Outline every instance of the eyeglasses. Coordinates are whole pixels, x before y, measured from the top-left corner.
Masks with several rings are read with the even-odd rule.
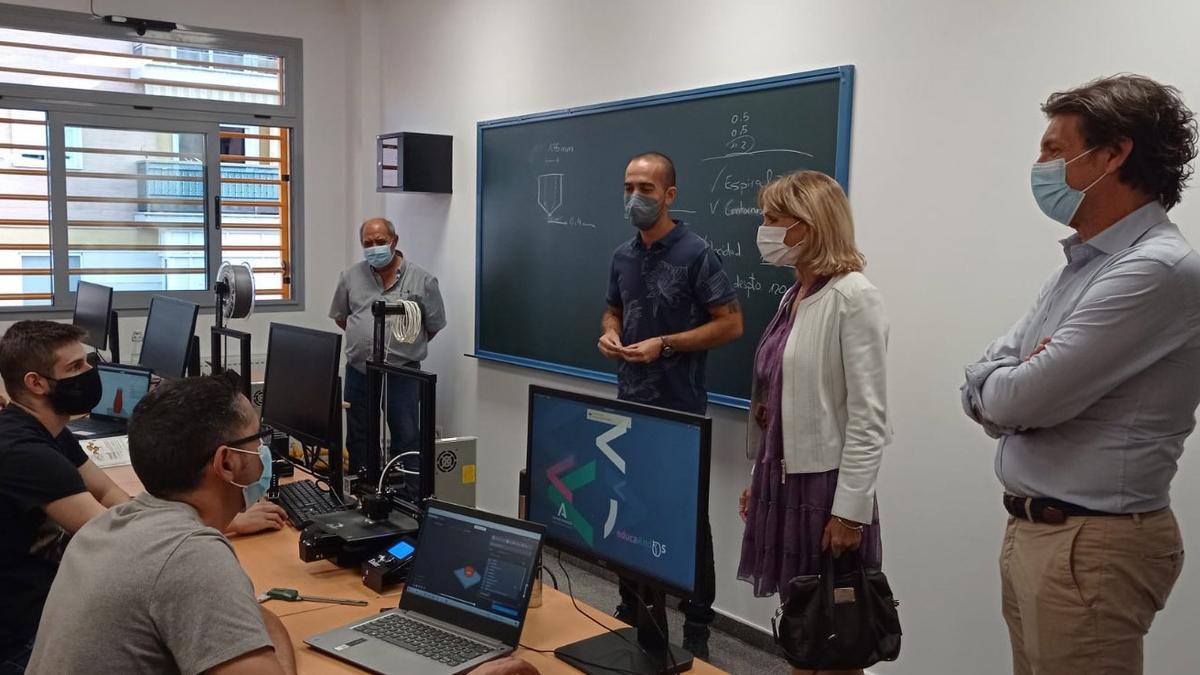
[[[231,447],[236,447],[254,440],[268,439],[273,436],[275,432],[273,428],[267,425],[262,425],[258,433],[222,444]]]

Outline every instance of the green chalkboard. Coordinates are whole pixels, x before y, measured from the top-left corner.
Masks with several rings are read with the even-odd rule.
[[[631,156],[650,149],[667,153],[676,163],[678,192],[671,214],[708,239],[719,253],[742,301],[746,332],[740,340],[712,351],[708,361],[708,387],[713,403],[746,406],[753,356],[758,340],[794,277],[791,270],[762,265],[754,239],[762,217],[757,207],[758,186],[797,168],[823,171],[847,186],[853,66],[845,67],[488,122],[478,124],[476,357],[615,382],[615,365],[597,352],[612,251],[636,232],[622,217],[623,172]]]

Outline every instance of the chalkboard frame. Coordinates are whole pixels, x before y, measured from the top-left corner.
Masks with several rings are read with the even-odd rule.
[[[617,382],[616,374],[485,350],[481,349],[481,307],[483,268],[483,135],[486,130],[577,116],[591,115],[731,94],[787,87],[833,80],[839,81],[839,91],[835,167],[834,178],[849,195],[849,164],[855,67],[851,64],[766,78],[543,112],[477,122],[476,169],[476,257],[474,353],[469,355],[481,360],[519,366],[613,384]],[[709,403],[735,408],[749,409],[749,400],[743,398],[709,391]]]

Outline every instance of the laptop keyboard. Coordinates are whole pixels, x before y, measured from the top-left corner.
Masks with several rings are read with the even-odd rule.
[[[484,645],[430,625],[407,618],[399,614],[391,614],[358,626],[354,630],[384,641],[450,666],[456,666],[488,653],[492,649]]]
[[[80,433],[88,435],[93,435],[103,433],[123,432],[125,426],[117,421],[97,419],[90,417],[86,417],[80,419],[71,421],[68,426],[74,433]]]

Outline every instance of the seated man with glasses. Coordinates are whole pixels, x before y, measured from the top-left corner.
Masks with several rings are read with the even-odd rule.
[[[165,382],[141,400],[128,423],[131,465],[147,491],[86,523],[69,543],[45,606],[27,673],[145,673],[275,674],[297,672],[291,639],[279,617],[257,603],[252,584],[223,533],[235,516],[260,500],[271,481],[270,429],[262,426],[255,407],[241,394],[235,377],[228,374]],[[482,665],[473,675],[536,675],[537,671],[521,659],[507,658]]]
[[[95,463],[66,425],[72,416],[90,412],[101,398],[103,385],[92,358],[81,341],[83,332],[72,325],[40,320],[14,322],[0,337],[0,377],[7,392],[0,399],[0,589],[0,674],[22,673],[27,666],[40,616],[68,538],[107,509],[129,502],[130,497]],[[283,527],[285,513],[275,504],[260,502],[236,517],[228,526],[227,534],[244,534]]]
[[[28,672],[295,673],[294,653],[288,633],[279,618],[256,602],[253,587],[224,534],[232,519],[262,497],[271,478],[270,451],[262,442],[271,432],[261,428],[258,413],[230,376],[211,376],[167,382],[151,392],[136,406],[129,424],[129,458],[146,492],[94,518],[78,531],[67,548],[45,606]]]

